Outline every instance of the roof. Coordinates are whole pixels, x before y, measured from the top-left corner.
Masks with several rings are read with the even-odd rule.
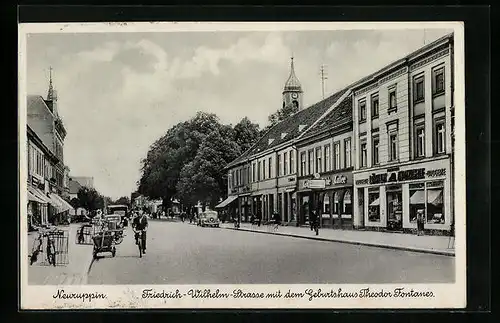
[[[284,87],[284,91],[301,91],[301,84],[296,75],[295,75],[293,58],[292,57],[291,63],[291,67],[290,74],[286,82]]]
[[[321,120],[315,127],[308,131],[307,135],[303,138],[309,138],[313,136],[321,133],[325,131],[336,127],[347,122],[352,122],[352,95],[347,95],[337,107],[336,107]]]
[[[234,166],[248,157],[264,151],[294,139],[304,132],[330,108],[335,104],[348,89],[345,88],[307,108],[301,110],[275,125],[266,133],[248,150],[239,157],[227,165],[226,167]],[[299,126],[305,126],[299,130]],[[273,142],[269,142],[271,138]],[[287,134],[284,136],[281,134]]]
[[[74,180],[70,180],[69,183],[69,193],[72,194],[77,194],[79,190],[83,187],[81,184]]]

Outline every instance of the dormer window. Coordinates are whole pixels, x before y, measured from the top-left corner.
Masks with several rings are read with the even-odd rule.
[[[268,141],[268,145],[271,145],[273,143],[275,139],[271,138],[269,138]]]
[[[308,125],[299,125],[299,132],[300,132]]]
[[[287,133],[281,133],[281,139],[284,139],[287,135]]]

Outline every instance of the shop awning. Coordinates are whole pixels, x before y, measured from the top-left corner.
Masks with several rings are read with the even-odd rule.
[[[377,199],[373,201],[370,205],[371,206],[379,206],[380,204],[379,198],[377,198]]]
[[[38,203],[42,203],[42,204],[46,202],[43,201],[34,194],[29,191],[27,192],[28,194],[28,201],[33,201]]]
[[[44,204],[48,204],[50,201],[50,200],[43,192],[36,188],[31,186],[28,186],[28,199],[30,194],[38,199],[36,202]]]
[[[227,198],[222,202],[218,204],[215,208],[222,208],[226,206],[238,198],[238,196],[234,195],[232,196],[230,196]]]
[[[442,192],[441,190],[428,190],[427,193],[427,202],[432,204],[434,205],[438,205],[443,203],[443,199]]]
[[[63,198],[56,194],[52,194],[54,197],[60,201],[60,204],[62,208],[62,212],[73,209],[73,206],[63,199]]]
[[[411,196],[410,200],[410,204],[424,204],[425,202],[425,198],[424,193],[425,195],[424,191],[418,190],[420,191],[415,191],[415,193]]]

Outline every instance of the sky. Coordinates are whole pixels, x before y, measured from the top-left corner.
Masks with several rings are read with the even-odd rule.
[[[94,185],[100,193],[115,199],[135,191],[140,177],[140,160],[145,157],[150,145],[176,123],[187,120],[200,111],[215,113],[222,123],[234,125],[246,116],[263,127],[267,124],[267,117],[281,107],[283,87],[290,71],[290,56],[294,56],[295,71],[304,91],[304,106],[310,106],[322,98],[320,67],[324,63],[327,74],[326,95],[342,88],[398,59],[453,30],[442,29],[391,30],[253,31],[136,33],[47,33],[27,34],[27,93],[46,97],[49,79],[49,66],[53,69],[53,83],[58,95],[58,111],[68,132],[64,145],[64,162],[70,169],[70,176],[94,176]]]

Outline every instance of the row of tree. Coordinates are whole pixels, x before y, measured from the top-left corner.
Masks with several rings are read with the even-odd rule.
[[[103,209],[107,205],[125,205],[130,206],[130,200],[127,196],[121,197],[114,201],[110,198],[102,195],[94,188],[82,187],[78,192],[75,198],[71,199],[70,203],[75,209],[79,208],[83,208],[91,213],[99,209]]]

